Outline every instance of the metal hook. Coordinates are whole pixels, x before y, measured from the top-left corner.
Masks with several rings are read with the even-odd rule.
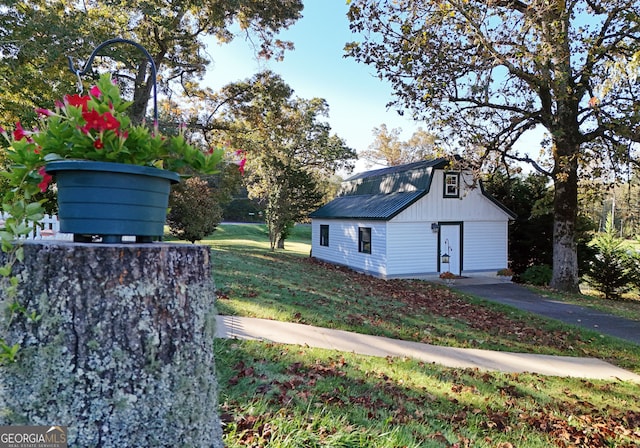
[[[78,94],[82,94],[84,89],[84,88],[81,77],[79,72],[76,72],[77,78],[77,90]]]
[[[105,41],[96,47],[85,64],[82,70],[75,69],[73,61],[71,57],[68,57],[69,67],[71,71],[77,75],[79,82],[79,92],[82,92],[82,88],[81,76],[87,73],[91,67],[94,58],[101,49],[112,44],[123,43],[132,45],[142,51],[150,63],[152,76],[153,88],[154,123],[155,126],[158,122],[157,93],[157,70],[153,58],[145,48],[137,42],[121,38],[116,38]]]

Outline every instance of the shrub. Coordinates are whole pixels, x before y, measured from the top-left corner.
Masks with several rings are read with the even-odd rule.
[[[631,250],[631,256],[634,266],[633,271],[636,275],[633,275],[632,283],[635,287],[635,288],[640,290],[640,250]]]
[[[222,218],[222,209],[214,193],[205,180],[197,177],[192,177],[173,187],[169,202],[170,210],[167,219],[171,234],[176,237],[193,243],[212,233],[220,222]]]
[[[519,280],[524,283],[526,283],[538,286],[545,286],[549,284],[551,280],[552,276],[552,268],[548,265],[545,264],[541,265],[535,265],[528,268],[519,276]]]
[[[595,237],[592,242],[592,246],[598,251],[589,264],[586,279],[589,284],[604,294],[605,299],[616,299],[623,293],[631,289],[632,285],[637,282],[637,264],[635,255],[625,244],[624,240],[616,236],[616,231],[613,225],[613,220],[610,214],[607,220],[604,232]]]

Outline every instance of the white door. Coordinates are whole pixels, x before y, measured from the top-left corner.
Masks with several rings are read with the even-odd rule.
[[[441,224],[440,227],[439,237],[440,259],[440,272],[444,272],[449,271],[457,275],[461,274],[462,247],[461,242],[461,224]],[[443,262],[443,255],[448,255],[449,262],[447,263]]]

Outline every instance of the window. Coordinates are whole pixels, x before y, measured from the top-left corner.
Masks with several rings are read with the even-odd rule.
[[[359,229],[359,252],[371,254],[371,228],[361,227]]]
[[[320,225],[320,245],[323,246],[329,246],[329,225]]]
[[[459,173],[445,173],[444,182],[444,198],[459,198]]]

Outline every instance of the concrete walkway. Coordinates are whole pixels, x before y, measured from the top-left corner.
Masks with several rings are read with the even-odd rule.
[[[427,362],[455,368],[474,368],[515,373],[530,372],[545,375],[595,379],[631,381],[640,383],[640,376],[598,359],[498,352],[485,350],[444,347],[360,334],[299,324],[260,319],[218,315],[216,333],[217,338],[230,338],[263,340],[279,343],[323,348],[373,356],[411,357]]]

